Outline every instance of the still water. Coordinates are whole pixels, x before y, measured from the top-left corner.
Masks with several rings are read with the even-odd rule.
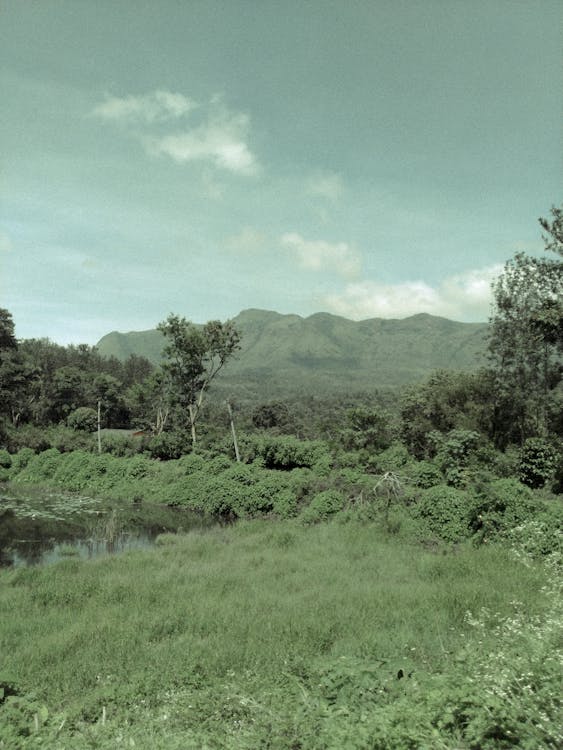
[[[66,558],[87,559],[152,546],[159,534],[166,532],[183,532],[212,525],[213,521],[191,511],[141,502],[117,501],[65,492],[51,488],[14,485],[0,485],[0,566],[14,567],[53,563]]]

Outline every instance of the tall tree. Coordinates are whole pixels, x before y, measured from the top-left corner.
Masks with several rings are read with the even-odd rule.
[[[240,334],[232,321],[225,322],[211,321],[200,327],[181,317],[172,314],[157,327],[168,341],[162,352],[165,359],[162,368],[168,379],[170,400],[186,415],[192,439],[192,445],[196,445],[196,425],[205,395],[214,379],[228,360],[240,346]]]
[[[11,350],[17,349],[17,341],[15,337],[15,332],[13,319],[11,313],[7,310],[3,308],[0,308],[0,351]]]
[[[493,285],[494,302],[490,325],[489,350],[494,379],[495,414],[494,419],[495,440],[501,447],[509,442],[523,443],[526,438],[533,436],[546,436],[549,430],[550,405],[556,389],[561,382],[562,371],[560,354],[563,348],[563,262],[559,259],[531,257],[520,252],[507,262],[503,273]],[[549,235],[544,237],[547,249],[563,256],[562,230],[563,222],[561,209],[551,209],[555,220],[540,219],[540,224]]]
[[[14,324],[11,314],[8,310],[0,308],[0,414],[9,419],[16,427],[29,405],[28,391],[35,376],[33,369],[26,360],[19,349],[15,334]]]

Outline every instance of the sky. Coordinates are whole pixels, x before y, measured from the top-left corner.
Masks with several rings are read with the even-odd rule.
[[[423,311],[461,321],[485,321],[490,313],[490,285],[514,252],[544,253],[538,218],[563,201],[563,3],[556,0],[4,0],[0,3],[0,306],[12,312],[18,338],[48,338],[59,343],[95,343],[108,332],[152,329],[172,312],[196,322],[233,317],[246,308],[259,308],[306,316],[322,310],[353,319],[406,317]]]

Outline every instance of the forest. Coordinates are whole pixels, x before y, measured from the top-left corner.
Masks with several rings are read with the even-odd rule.
[[[160,505],[207,519],[203,527],[159,534],[153,548],[83,562],[70,555],[53,566],[5,566],[0,575],[0,748],[408,748],[557,748],[563,744],[560,684],[563,655],[560,649],[563,461],[563,208],[552,208],[549,219],[540,219],[546,251],[540,258],[516,253],[494,284],[485,364],[468,371],[440,369],[418,382],[391,388],[309,393],[297,389],[266,400],[249,388],[231,395],[221,382],[223,370],[241,347],[241,333],[232,321],[196,325],[173,313],[157,327],[165,342],[160,365],[134,354],[123,361],[85,345],[63,347],[48,340],[18,340],[11,312],[0,309],[0,524],[6,527],[24,510],[12,498],[33,488],[59,492],[67,510],[103,497],[109,512]],[[2,533],[5,549],[14,541]]]

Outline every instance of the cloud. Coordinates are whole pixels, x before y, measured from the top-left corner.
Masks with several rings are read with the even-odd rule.
[[[250,120],[247,114],[229,110],[218,95],[213,96],[207,103],[199,104],[182,94],[163,90],[158,90],[141,96],[109,97],[93,109],[91,114],[102,119],[124,126],[131,136],[141,141],[147,153],[153,156],[167,156],[179,164],[199,161],[209,163],[217,168],[246,176],[258,174],[259,168],[258,161],[247,143],[250,126]],[[170,131],[169,127],[186,116],[191,116],[193,110],[197,110],[197,122],[187,123],[179,130]]]
[[[163,90],[158,90],[141,96],[107,97],[105,101],[99,104],[93,109],[92,114],[103,119],[121,122],[142,122],[149,123],[161,122],[182,117],[198,106],[194,101],[181,94]]]
[[[308,241],[296,233],[286,233],[281,238],[281,245],[293,253],[300,267],[306,270],[315,271],[331,271],[348,278],[357,276],[361,267],[361,260],[359,254],[346,243],[339,243],[333,244],[323,241]]]
[[[166,154],[175,161],[181,163],[202,160],[209,160],[220,168],[244,175],[255,175],[258,170],[258,163],[245,141],[248,128],[248,119],[246,115],[237,114],[218,120],[211,119],[207,122],[191,130],[156,138],[150,137],[144,139],[147,150],[154,155]]]
[[[393,318],[401,318],[423,312],[458,320],[487,320],[492,297],[491,282],[503,271],[503,265],[496,264],[485,268],[468,271],[448,277],[435,287],[421,280],[410,281],[394,284],[385,284],[368,280],[348,284],[341,294],[328,295],[322,300],[330,311],[357,320],[374,317]]]
[[[238,234],[230,237],[226,241],[226,247],[232,252],[236,254],[253,255],[261,253],[265,246],[267,240],[266,235],[252,227],[244,227]]]
[[[307,183],[307,192],[312,195],[323,198],[332,203],[336,203],[339,199],[342,192],[342,183],[340,177],[333,173],[319,173],[310,178]]]

